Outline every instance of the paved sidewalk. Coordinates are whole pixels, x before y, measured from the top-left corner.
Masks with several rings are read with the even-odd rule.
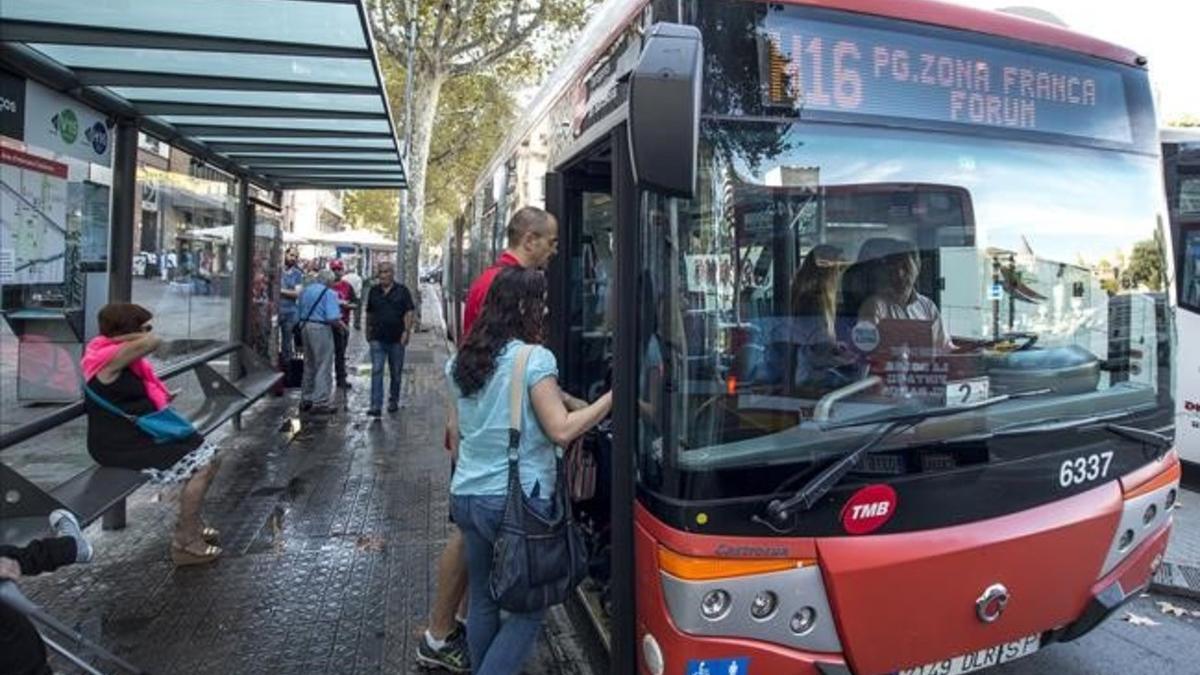
[[[89,530],[97,549],[97,561],[22,582],[29,597],[150,673],[413,673],[415,650],[432,595],[437,559],[450,527],[446,519],[448,462],[442,446],[444,341],[437,328],[415,336],[405,365],[404,394],[410,405],[376,422],[366,416],[370,367],[351,368],[354,389],[343,400],[350,410],[324,420],[297,417],[295,393],[257,403],[240,432],[230,433],[222,444],[224,462],[206,505],[209,523],[221,530],[226,556],[212,566],[176,570],[167,551],[175,503],[155,490],[141,489],[128,504],[128,529],[116,532]],[[527,674],[591,673],[561,607],[552,614]],[[366,349],[361,333],[353,334],[351,363],[363,363]],[[57,663],[58,672],[77,673],[65,663]],[[438,314],[427,305],[426,321]]]
[[[1164,565],[1156,575],[1153,586],[1157,591],[1200,599],[1200,492],[1181,488],[1177,507],[1174,512],[1174,520],[1171,537],[1165,557]]]

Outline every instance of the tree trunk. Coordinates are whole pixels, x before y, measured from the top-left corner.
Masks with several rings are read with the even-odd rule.
[[[434,122],[436,117],[441,88],[446,80],[446,74],[433,67],[414,68],[413,87],[411,142],[407,165],[409,188],[406,193],[408,201],[408,231],[407,250],[405,256],[404,283],[414,290],[418,288],[418,273],[420,252],[422,247],[425,201],[426,174]]]

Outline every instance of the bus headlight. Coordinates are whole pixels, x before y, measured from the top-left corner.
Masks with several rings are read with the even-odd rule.
[[[774,613],[777,606],[777,597],[772,591],[761,591],[755,597],[752,602],[750,609],[750,613],[753,618],[760,621],[770,618]]]
[[[704,595],[701,603],[700,612],[703,617],[711,621],[715,621],[723,618],[729,611],[731,604],[731,599],[729,593],[723,590],[718,589],[710,591]]]
[[[804,635],[811,631],[815,625],[817,616],[816,610],[809,606],[805,606],[794,614],[789,623],[789,627],[794,634],[799,635]]]
[[[665,668],[665,663],[662,651],[656,639],[648,632],[644,637],[642,643],[643,653],[643,657],[647,670],[653,675],[663,675]]]
[[[1157,515],[1157,507],[1155,504],[1151,503],[1146,509],[1143,515],[1143,525],[1147,526],[1152,523]]]
[[[1118,550],[1122,552],[1127,550],[1133,542],[1135,535],[1132,529],[1126,529],[1122,534],[1118,543]]]

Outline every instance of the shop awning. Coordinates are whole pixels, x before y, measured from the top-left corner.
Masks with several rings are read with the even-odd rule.
[[[394,250],[397,245],[396,241],[377,232],[366,230],[345,230],[336,232],[323,232],[304,235],[309,242],[336,246],[340,245],[355,246],[377,250]]]
[[[370,32],[370,20],[360,0],[5,0],[0,15],[0,61],[113,116],[137,117],[140,129],[220,167],[271,189],[405,188],[406,175]]]

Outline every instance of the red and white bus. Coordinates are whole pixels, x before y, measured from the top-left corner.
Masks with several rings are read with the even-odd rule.
[[[1172,129],[1161,131],[1164,172],[1170,216],[1173,247],[1176,259],[1177,327],[1180,345],[1200,345],[1200,129]],[[1200,349],[1180,349],[1177,367],[1176,404],[1177,408],[1176,427],[1177,443],[1180,455],[1190,468],[1200,472]]]
[[[596,547],[593,588],[607,607],[613,673],[964,673],[1015,659],[1089,632],[1147,585],[1166,548],[1181,470],[1172,435],[1174,316],[1152,297],[1105,286],[1112,262],[1166,227],[1158,132],[1144,60],[1126,49],[1027,19],[927,1],[612,0],[600,9],[482,176],[448,243],[446,317],[454,332],[465,285],[500,252],[504,222],[521,205],[546,206],[560,221],[560,252],[550,267],[552,339],[565,389],[590,398],[611,385],[617,394],[610,431],[588,438],[607,476],[595,501],[579,505]],[[1162,255],[1168,277],[1179,261]]]

